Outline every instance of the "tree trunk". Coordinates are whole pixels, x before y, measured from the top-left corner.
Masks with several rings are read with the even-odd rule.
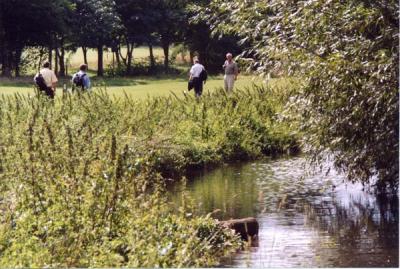
[[[22,48],[17,48],[14,55],[14,62],[13,60],[14,64],[15,72],[15,76],[18,77],[20,76],[20,64],[22,52]]]
[[[65,76],[68,76],[68,68],[69,62],[67,58],[65,61]]]
[[[119,49],[117,49],[116,53],[115,51],[115,55],[116,61],[118,66],[120,66],[121,63],[119,53]]]
[[[193,63],[194,55],[194,53],[191,49],[189,53],[190,55],[190,59],[191,63]]]
[[[153,46],[151,42],[148,43],[149,48],[150,58],[150,69],[152,69],[152,71],[155,67],[155,60],[153,50]]]
[[[50,64],[50,69],[52,68],[53,56],[53,50],[51,46],[49,46],[48,49],[48,60]],[[40,61],[39,66],[39,70],[42,64]]]
[[[65,51],[64,47],[62,47],[60,48],[59,61],[59,67],[60,65],[59,76],[61,77],[65,77],[65,60],[64,62],[65,55]]]
[[[84,59],[84,64],[88,65],[87,56],[87,52],[88,48],[84,46],[82,46],[83,57]]]
[[[162,42],[162,46],[164,54],[164,66],[165,70],[168,70],[169,66],[169,48],[170,44],[169,41],[165,40],[163,41]]]
[[[181,57],[182,63],[186,63],[186,56],[185,52],[182,51],[181,53]]]
[[[124,58],[122,54],[122,52],[123,51],[119,50],[119,56],[121,60],[122,58],[122,62],[126,67],[127,63],[127,57]]]
[[[3,28],[3,23],[2,12],[0,12],[0,38],[1,42],[0,43],[0,62],[1,70],[0,68],[1,74],[3,74],[4,65],[4,61],[5,43],[5,34]]]
[[[35,65],[35,70],[38,71],[40,71],[41,64],[43,59],[43,56],[45,52],[44,50],[45,50],[43,46],[40,51],[39,59],[37,65],[36,67]]]
[[[7,76],[7,77],[11,76],[11,70],[9,67],[8,58],[9,60],[9,55],[8,51],[7,46],[5,43],[1,42],[0,44],[1,48],[0,55],[1,53],[0,60],[1,58],[2,70],[2,76]]]
[[[204,51],[199,51],[198,54],[198,56],[200,60],[202,65],[207,66],[208,66],[208,64],[207,53]]]
[[[127,75],[131,74],[132,68],[133,53],[134,45],[133,43],[127,43],[127,69],[126,71]]]
[[[1,68],[0,70],[2,75],[2,71],[4,67],[4,49],[2,45],[0,43],[0,63]]]
[[[103,77],[104,73],[103,62],[103,46],[101,45],[99,45],[97,49],[98,51],[98,65],[97,76],[102,77]]]
[[[8,50],[7,46],[5,45],[3,49],[4,49],[2,53],[3,53],[3,61],[2,72],[2,76],[9,77],[11,77],[12,76],[10,60],[11,60],[11,54]]]
[[[54,59],[55,67],[54,71],[57,75],[58,73],[58,68],[59,70],[58,65],[58,48],[55,48],[55,54],[54,52],[55,56],[55,61]]]
[[[1,68],[0,70],[2,75],[2,69],[4,65],[4,45],[3,43],[5,42],[1,42],[0,45],[0,63]],[[1,34],[1,31],[0,33]],[[1,36],[0,37],[1,39]]]

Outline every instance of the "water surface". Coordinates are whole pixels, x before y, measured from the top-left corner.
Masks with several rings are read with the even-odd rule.
[[[225,166],[199,176],[189,182],[187,188],[194,200],[199,211],[203,213],[216,212],[213,216],[219,219],[225,219],[249,217],[256,217],[260,225],[258,247],[253,247],[239,253],[225,262],[225,266],[236,267],[381,267],[399,267],[398,210],[398,196],[377,196],[363,189],[361,184],[345,183],[344,177],[331,168],[328,172],[330,165],[326,163],[324,171],[309,173],[302,157],[256,162],[250,164]]]

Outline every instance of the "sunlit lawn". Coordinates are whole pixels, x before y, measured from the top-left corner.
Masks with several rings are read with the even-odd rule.
[[[93,83],[94,85],[93,90],[105,87],[111,95],[122,96],[125,92],[135,98],[143,98],[149,96],[159,96],[171,94],[172,92],[178,95],[182,95],[183,91],[187,91],[187,78],[181,77],[172,78],[170,75],[169,77],[159,78],[146,77],[126,78],[94,79]],[[28,79],[21,81],[6,80],[0,81],[0,94],[12,94],[16,93],[25,94],[34,94],[34,90],[33,79],[30,83]],[[243,88],[251,86],[254,83],[259,85],[263,83],[262,79],[252,76],[239,76],[239,77],[235,85],[236,88]],[[219,87],[223,87],[223,76],[217,76],[215,77],[210,77],[204,87],[204,91],[212,91]],[[60,96],[62,92],[62,85],[65,84],[70,88],[70,83],[67,79],[61,82],[57,90],[57,95]],[[278,80],[271,80],[271,84],[281,83],[282,79]]]
[[[183,91],[187,91],[187,80],[181,78],[179,79],[172,79],[150,80],[140,80],[136,81],[136,85],[118,86],[113,86],[107,87],[108,92],[117,96],[121,95],[125,92],[130,95],[138,98],[142,98],[148,96],[159,96],[171,94],[171,92],[177,95],[182,95]],[[204,91],[212,91],[219,87],[223,87],[223,77],[211,77],[204,86]],[[235,86],[238,88],[242,88],[250,86],[254,83],[260,84],[262,81],[249,76],[239,78]],[[194,94],[193,91],[190,93]]]

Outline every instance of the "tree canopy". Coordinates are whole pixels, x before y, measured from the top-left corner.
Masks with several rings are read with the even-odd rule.
[[[1,21],[0,26],[1,39],[0,46],[0,56],[2,67],[2,74],[7,76],[11,75],[11,71],[14,67],[17,76],[19,72],[19,62],[21,58],[22,50],[27,46],[41,45],[48,44],[52,38],[52,36],[66,31],[67,26],[66,22],[67,18],[66,16],[71,9],[70,2],[62,0],[45,1],[35,0],[31,1],[21,0],[4,0],[0,2],[0,17]]]
[[[398,62],[399,56],[398,41],[399,35],[398,2],[385,0],[371,1],[364,0],[330,1],[317,0],[311,1],[247,0],[229,1],[214,0],[198,15],[206,18],[214,32],[234,33],[242,37],[243,42],[250,42],[252,46],[241,55],[253,59],[253,66],[263,74],[285,70],[286,74],[297,76],[303,84],[293,105],[302,115],[303,127],[307,135],[304,144],[311,145],[315,153],[328,152],[335,157],[335,164],[349,175],[349,179],[367,182],[372,178],[377,177],[377,185],[383,189],[389,184],[396,189],[398,184],[398,138],[399,111],[398,90]]]
[[[192,11],[192,6],[205,6],[210,1],[184,0],[151,0],[147,1],[129,0],[54,0],[46,1],[32,0],[2,0],[0,5],[0,68],[3,76],[19,75],[19,67],[21,63],[21,54],[26,47],[39,47],[48,51],[50,62],[55,55],[55,69],[61,76],[65,75],[65,53],[69,50],[75,50],[81,46],[84,54],[84,62],[87,63],[87,48],[98,49],[98,75],[103,76],[103,50],[111,48],[116,57],[118,65],[122,64],[126,70],[126,75],[131,75],[134,52],[134,48],[141,45],[147,45],[152,53],[153,46],[162,46],[164,54],[164,68],[168,70],[170,57],[169,48],[174,44],[185,44],[191,51],[191,55],[198,54],[211,66],[221,61],[226,49],[234,48],[239,51],[235,38],[225,39],[212,37],[207,25],[195,24],[191,23]],[[121,46],[127,49],[126,55],[122,54]],[[150,56],[151,65],[154,66],[154,57]],[[216,50],[219,58],[211,56]]]

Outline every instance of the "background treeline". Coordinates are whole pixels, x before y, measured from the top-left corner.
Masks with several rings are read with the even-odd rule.
[[[204,0],[53,0],[49,1],[33,0],[1,0],[0,5],[0,71],[2,76],[21,76],[21,67],[24,63],[22,57],[24,50],[34,47],[36,51],[29,54],[33,57],[35,53],[35,62],[40,62],[46,59],[50,60],[58,75],[66,76],[66,57],[67,53],[81,48],[83,52],[83,62],[88,63],[87,54],[88,49],[95,49],[98,53],[97,76],[104,76],[103,55],[105,50],[112,51],[115,62],[114,68],[119,68],[117,74],[130,75],[133,69],[134,48],[140,46],[147,46],[149,50],[149,70],[167,71],[170,66],[170,48],[172,44],[179,44],[182,50],[189,51],[191,58],[197,54],[211,72],[219,72],[225,52],[230,51],[238,54],[242,50],[237,44],[238,39],[234,35],[212,36],[209,26],[202,19],[192,23],[191,18],[197,14],[196,8],[208,6],[210,0]],[[153,51],[154,46],[162,47],[164,55],[164,61],[161,66],[157,66]]]

